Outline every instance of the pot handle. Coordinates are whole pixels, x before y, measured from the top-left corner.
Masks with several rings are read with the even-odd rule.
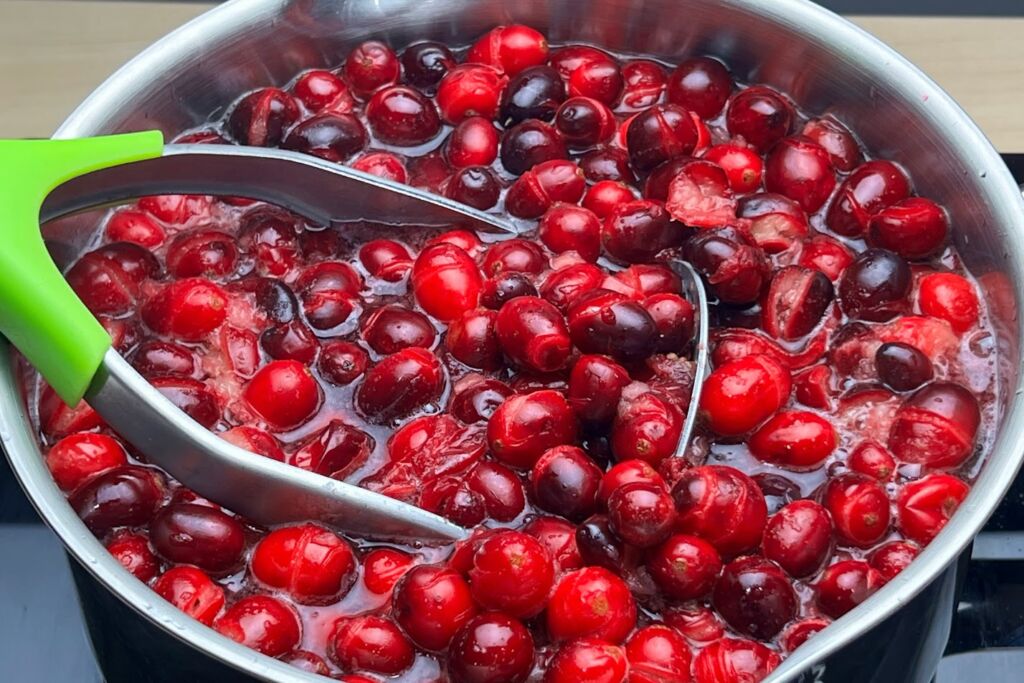
[[[163,149],[163,136],[158,130],[137,133],[72,140],[0,140],[0,213],[3,217],[3,241],[0,247],[0,330],[43,376],[68,405],[74,406],[81,400],[111,343],[108,334],[67,283],[48,253],[39,229],[39,216],[42,202],[53,189],[70,179],[104,168],[160,156]]]

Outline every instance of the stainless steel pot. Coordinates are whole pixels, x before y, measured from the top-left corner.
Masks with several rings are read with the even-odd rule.
[[[912,171],[920,192],[943,201],[951,212],[957,244],[971,270],[979,277],[998,328],[1001,428],[975,486],[953,520],[912,566],[863,604],[804,645],[777,670],[770,681],[821,680],[893,681],[930,680],[945,642],[955,591],[955,564],[1009,486],[1024,454],[1024,385],[1019,371],[1022,324],[1017,311],[1024,300],[1024,209],[1018,189],[993,148],[959,107],[934,83],[896,53],[846,21],[804,0],[234,0],[205,14],[145,51],[98,88],[58,130],[59,138],[159,127],[171,134],[217,114],[241,91],[287,80],[301,69],[338,64],[355,41],[375,36],[400,45],[422,37],[465,44],[493,25],[515,21],[537,26],[555,42],[584,40],[622,52],[653,53],[671,61],[699,52],[723,56],[740,78],[778,86],[811,111],[829,111],[851,124],[871,150],[900,160]],[[149,671],[178,669],[167,680],[319,680],[233,643],[167,605],[117,564],[72,512],[45,469],[11,365],[0,367],[0,437],[17,475],[36,507],[85,570],[77,572],[88,619],[110,612],[118,618],[92,634],[101,657],[112,648],[126,649]],[[80,244],[72,226],[54,227],[51,238]],[[162,676],[137,674],[134,680],[163,680]]]

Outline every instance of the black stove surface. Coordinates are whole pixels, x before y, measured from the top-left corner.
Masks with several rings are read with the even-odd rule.
[[[65,555],[56,537],[44,526],[15,481],[4,456],[0,458],[0,544],[4,557],[0,564],[0,681],[73,681],[77,683],[100,683],[104,682],[87,635]],[[1022,473],[975,543],[949,641],[935,683],[958,683],[971,679],[995,683],[1024,680],[1024,477]],[[1017,180],[1024,182],[1024,154],[1003,155]]]

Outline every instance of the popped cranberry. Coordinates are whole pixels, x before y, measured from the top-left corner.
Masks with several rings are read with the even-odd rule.
[[[79,487],[69,496],[68,501],[78,516],[94,534],[102,535],[117,526],[142,526],[150,521],[163,501],[164,487],[162,477],[155,471],[141,466],[123,465],[98,474]]]
[[[518,24],[496,26],[473,44],[466,56],[466,61],[490,65],[512,76],[519,73],[525,69],[546,62],[549,50],[547,42],[543,35],[529,26]]]
[[[896,575],[908,566],[920,554],[920,547],[907,541],[892,541],[881,546],[872,552],[868,559],[872,567],[881,574],[886,581],[893,579]]]
[[[621,204],[627,203],[635,200],[636,196],[633,190],[621,181],[603,180],[597,182],[588,189],[582,200],[583,207],[593,213],[599,219],[603,220],[609,215]]]
[[[752,148],[733,142],[729,142],[712,146],[704,153],[703,158],[719,166],[725,171],[730,187],[734,192],[741,193],[755,192],[761,185],[764,166],[760,156]]]
[[[780,645],[785,652],[791,653],[799,647],[815,634],[825,629],[832,621],[826,618],[817,617],[804,619],[794,622],[784,629],[779,638]]]
[[[626,62],[622,65],[621,71],[624,83],[621,105],[634,110],[646,108],[654,104],[660,99],[662,92],[665,88],[667,78],[663,67],[655,61],[643,59],[634,59]]]
[[[833,166],[839,171],[845,173],[852,171],[861,160],[861,152],[857,141],[847,128],[831,117],[809,120],[802,130],[801,134],[822,147],[827,151]]]
[[[666,623],[692,641],[699,643],[710,643],[722,637],[725,631],[725,627],[722,621],[710,608],[701,606],[673,606],[665,608],[663,612],[663,617]]]
[[[974,395],[961,385],[950,382],[934,382],[924,386],[912,395],[898,410],[893,421],[888,444],[889,448],[897,460],[923,465],[935,469],[946,469],[958,467],[973,453],[975,440],[981,419],[979,404]]]
[[[546,614],[546,621],[549,633],[554,640],[561,641],[587,637],[600,638],[614,643],[621,642],[635,626],[637,615],[636,604],[627,584],[618,576],[604,568],[588,567],[567,573],[557,583],[549,601]]]
[[[500,196],[501,187],[500,182],[490,169],[483,167],[469,167],[460,169],[449,179],[445,187],[445,195],[454,200],[480,210],[486,210],[495,206]]]
[[[597,497],[600,504],[606,506],[612,493],[624,485],[635,483],[641,483],[659,487],[667,492],[668,488],[662,476],[647,462],[635,459],[617,463],[604,473],[598,491]]]
[[[450,164],[456,168],[463,168],[473,166],[489,166],[497,157],[499,138],[499,132],[487,118],[475,116],[463,120],[455,127],[447,139],[445,145],[445,153]]]
[[[201,278],[189,278],[169,283],[144,305],[141,313],[144,321],[154,332],[185,341],[201,341],[226,319],[227,298],[223,290],[213,283]]]
[[[603,472],[581,448],[569,445],[560,445],[549,449],[543,453],[533,466],[530,476],[530,481],[533,497],[541,509],[575,520],[583,519],[595,511],[597,503],[596,498]]]
[[[145,213],[138,211],[123,209],[112,214],[108,220],[105,229],[105,236],[112,242],[127,242],[137,244],[148,249],[152,249],[162,244],[166,237],[165,231],[155,220]]]
[[[444,372],[438,358],[428,350],[412,347],[403,349],[384,358],[369,370],[355,394],[356,406],[369,420],[376,423],[384,423],[407,414],[438,399],[442,392],[445,382]]]
[[[369,362],[369,357],[365,350],[350,342],[338,340],[327,343],[322,347],[318,364],[318,369],[322,377],[329,382],[338,386],[344,386],[350,383],[365,372]]]
[[[960,275],[952,273],[933,273],[921,278],[919,285],[918,301],[922,313],[947,321],[955,332],[961,334],[978,324],[980,307],[978,296],[974,287],[968,279]]]
[[[923,545],[927,544],[941,531],[970,491],[970,487],[957,477],[947,474],[930,474],[921,479],[904,484],[896,495],[897,527],[906,537]]]
[[[278,599],[264,595],[253,595],[243,598],[230,607],[214,624],[214,628],[223,635],[267,656],[276,657],[286,653],[298,645],[301,637],[301,626],[294,609]]]
[[[580,421],[591,424],[606,424],[615,417],[623,388],[631,382],[628,372],[620,365],[612,360],[600,355],[583,355],[577,361],[570,375],[568,393],[569,402]]]
[[[141,581],[148,583],[159,571],[159,563],[153,553],[145,536],[130,532],[122,532],[117,534],[105,543],[106,549],[124,568]]]
[[[275,147],[281,144],[286,132],[300,118],[300,112],[294,98],[282,90],[275,88],[264,88],[248,94],[236,103],[227,119],[227,130],[236,143],[251,146]]]
[[[693,669],[694,683],[747,683],[763,680],[781,663],[781,655],[762,644],[751,640],[730,638],[722,638],[711,643],[699,651],[694,660]]]
[[[376,138],[385,143],[402,146],[413,146],[425,143],[437,135],[441,128],[441,121],[433,102],[417,90],[403,86],[388,86],[376,92],[367,104],[366,115],[368,123]]]
[[[822,272],[833,282],[837,281],[848,266],[854,261],[854,257],[849,250],[838,242],[828,237],[818,235],[802,243],[798,265],[813,268]]]
[[[708,594],[714,585],[722,568],[722,561],[716,549],[704,539],[686,534],[677,534],[671,536],[648,554],[646,564],[648,571],[658,587],[666,596],[678,600],[689,600],[698,599]]]
[[[474,373],[462,378],[455,383],[449,406],[449,412],[464,423],[470,424],[488,421],[497,408],[507,398],[515,393],[507,384],[498,380],[487,378]]]
[[[682,227],[672,222],[671,218],[662,203],[649,200],[636,200],[617,205],[605,219],[602,228],[602,242],[607,253],[614,258],[631,263],[640,263],[652,261],[657,253],[680,242],[682,237]]]
[[[521,175],[535,166],[547,161],[568,159],[568,154],[565,143],[557,131],[547,123],[535,120],[526,120],[506,130],[502,137],[500,147],[500,159],[505,170],[514,175]]]
[[[789,370],[769,355],[752,355],[736,360],[730,361],[716,368],[705,381],[701,399],[701,409],[709,426],[714,432],[726,436],[737,436],[752,430],[779,410],[788,398],[792,384]]]
[[[760,543],[767,518],[767,507],[763,493],[752,479],[740,471],[728,466],[706,465],[684,471],[671,491],[679,514],[677,528],[680,532],[698,536],[708,541],[724,556],[731,557],[755,547]]]
[[[752,86],[741,91],[734,96],[729,104],[726,116],[728,131],[733,137],[742,136],[746,142],[763,152],[790,133],[794,116],[792,105],[781,94],[765,86]]]
[[[497,463],[489,462],[480,462],[467,475],[466,482],[470,490],[481,496],[488,517],[503,522],[513,521],[525,508],[525,492],[521,481],[511,469]]]
[[[629,664],[623,648],[599,638],[584,637],[565,644],[559,648],[549,663],[543,679],[543,683],[625,683]]]
[[[375,594],[382,595],[390,594],[394,586],[414,564],[414,559],[406,553],[392,548],[376,548],[367,553],[363,560],[363,581],[367,589]]]
[[[912,286],[912,277],[909,265],[902,257],[890,251],[872,248],[864,252],[845,270],[839,285],[839,301],[844,311],[852,319],[879,322],[887,321],[906,310]]]
[[[362,150],[367,145],[367,133],[359,119],[352,114],[334,113],[323,113],[306,120],[294,127],[285,139],[282,146],[286,149],[293,150],[319,157],[329,161],[340,162],[346,161]]]
[[[362,670],[391,676],[400,674],[412,666],[415,659],[415,651],[413,645],[392,620],[376,615],[361,615],[352,617],[342,617],[335,622],[331,636],[329,650],[332,660],[344,670]]]
[[[693,151],[697,141],[697,131],[693,121],[686,109],[671,103],[652,107],[633,118],[627,129],[626,144],[632,165],[638,170],[647,171],[667,160],[688,154]]]
[[[765,557],[782,567],[787,573],[796,578],[803,578],[814,574],[819,570],[831,553],[833,545],[833,525],[829,513],[822,505],[810,500],[796,500],[785,505],[769,519],[765,528],[762,546]]]
[[[471,117],[481,117],[492,121],[497,116],[501,95],[509,79],[491,67],[478,64],[463,64],[450,69],[440,81],[436,96],[437,106],[445,122],[455,125]]]
[[[412,257],[406,246],[393,240],[379,239],[365,243],[359,250],[359,259],[363,266],[371,276],[378,277],[389,282],[398,282],[412,269]]]
[[[587,293],[568,309],[568,331],[575,346],[585,353],[597,353],[610,355],[620,361],[638,360],[649,356],[654,350],[658,333],[654,321],[641,304],[631,300],[625,295],[603,289],[597,289]]]
[[[584,293],[593,289],[600,287],[606,278],[605,273],[597,267],[588,263],[577,263],[554,271],[546,277],[540,288],[540,295],[559,309],[564,311]]]
[[[757,430],[751,437],[748,443],[751,453],[760,460],[795,470],[817,468],[832,454],[838,443],[836,431],[830,421],[814,413],[807,411],[785,411],[777,414]]]
[[[676,452],[683,425],[683,417],[678,406],[642,382],[634,382],[623,389],[622,396],[612,428],[610,439],[611,451],[618,460],[641,459],[655,466]]]
[[[496,318],[495,329],[501,348],[514,364],[524,369],[542,373],[558,370],[566,365],[571,351],[570,332],[561,314],[554,306],[543,299],[531,296],[514,298],[503,305]]]
[[[730,95],[733,87],[732,77],[727,68],[718,60],[710,57],[694,57],[683,61],[669,75],[666,88],[666,97],[668,101],[692,111],[704,119],[714,118],[722,110]]]
[[[449,48],[442,43],[431,41],[423,41],[411,45],[404,49],[400,58],[405,80],[416,87],[423,89],[430,89],[435,88],[447,72],[456,66],[457,62]]]
[[[315,69],[306,72],[297,79],[292,86],[292,91],[295,97],[305,105],[307,109],[315,113],[326,110],[342,113],[349,113],[355,104],[348,85],[337,75],[329,71]]]
[[[248,451],[273,460],[284,461],[285,457],[280,445],[272,435],[260,429],[246,425],[239,425],[219,434],[221,438],[238,447]]]
[[[636,631],[628,640],[625,647],[630,669],[630,683],[657,683],[661,681],[670,680],[686,683],[690,681],[691,654],[689,646],[686,641],[674,628],[661,624],[653,624]]]
[[[425,248],[418,256],[413,267],[411,280],[416,300],[431,316],[448,323],[477,306],[482,280],[480,273],[472,258],[463,249],[448,243],[439,243]]]
[[[276,360],[295,360],[308,365],[315,360],[320,347],[319,342],[310,329],[299,321],[292,321],[278,324],[265,330],[260,338],[260,343],[267,355]]]
[[[576,525],[558,517],[536,516],[523,527],[523,531],[538,539],[547,548],[559,573],[582,567],[582,562],[576,542]]]
[[[164,599],[192,618],[208,626],[212,625],[225,603],[225,596],[222,588],[200,569],[186,565],[171,568],[158,577],[153,586],[153,590]]]
[[[448,671],[454,683],[489,683],[500,680],[510,683],[524,683],[534,666],[534,642],[529,630],[518,620],[499,612],[479,615],[467,623],[454,638],[450,647],[448,661]]]
[[[317,411],[321,402],[321,393],[317,382],[306,366],[295,360],[277,360],[269,363],[261,368],[245,387],[243,395],[250,407],[276,431],[286,431],[304,423]]]
[[[397,155],[386,152],[375,152],[361,155],[352,164],[353,169],[361,171],[370,175],[404,185],[408,180],[408,173],[404,163]]]
[[[316,604],[335,599],[346,592],[355,580],[356,562],[353,552],[348,543],[334,533],[313,524],[305,524],[273,530],[264,537],[253,551],[251,562],[252,571],[257,580],[269,587],[286,591],[298,602]]]
[[[441,651],[447,648],[455,634],[477,614],[477,607],[473,601],[470,587],[462,577],[454,571],[436,566],[423,565],[415,567],[408,571],[395,587],[392,605],[394,618],[416,645],[428,651]]]
[[[209,216],[211,201],[210,197],[199,195],[159,195],[142,197],[138,200],[137,204],[140,209],[164,223],[175,226],[189,224]]]
[[[234,271],[239,256],[235,239],[226,233],[212,230],[203,230],[180,235],[169,245],[166,257],[167,270],[177,278],[185,278],[201,276],[210,277],[219,277],[228,275]]]
[[[385,43],[370,40],[359,44],[347,56],[344,65],[344,73],[353,90],[361,97],[365,98],[383,86],[393,84],[398,80],[400,68],[397,56]]]
[[[844,560],[827,567],[815,586],[817,604],[821,611],[833,618],[839,618],[860,604],[880,588],[886,582],[881,574],[864,561],[856,560]]]
[[[834,521],[838,538],[846,544],[864,548],[873,546],[888,533],[890,520],[890,503],[884,488],[875,479],[856,473],[847,473],[832,479],[825,486],[822,501]]]
[[[46,464],[57,485],[64,491],[72,491],[94,476],[127,464],[127,458],[124,449],[119,442],[107,435],[96,433],[79,433],[66,436],[51,447],[46,455]]]
[[[775,637],[785,624],[797,617],[799,604],[797,595],[788,578],[779,566],[767,559],[756,556],[737,558],[724,567],[712,595],[713,604],[729,625],[738,632],[762,640],[769,640]]]
[[[501,530],[484,540],[473,555],[472,566],[468,573],[471,591],[475,601],[485,609],[497,610],[518,618],[530,618],[540,613],[543,609],[554,580],[554,568],[547,549],[535,538],[519,531]],[[509,586],[516,586],[514,591],[509,591]]]
[[[119,316],[126,313],[134,307],[139,299],[143,280],[156,274],[158,266],[153,256],[145,249],[134,243],[120,242],[107,245],[84,255],[67,273],[66,277],[69,285],[94,315],[105,314]]]
[[[883,209],[907,198],[910,193],[910,181],[902,169],[892,162],[884,160],[871,160],[857,167],[840,186],[836,195],[829,208],[826,221],[829,228],[839,234],[851,237],[861,237],[868,228],[871,217]]]
[[[531,169],[525,171],[510,187],[506,196],[506,209],[511,215],[522,218],[538,218],[556,202],[575,203],[581,198],[585,189],[584,177],[578,166],[570,161],[555,159],[539,163]]]
[[[704,277],[719,300],[728,304],[750,304],[757,300],[768,281],[768,266],[764,251],[746,236],[733,228],[726,227],[701,231],[686,242],[684,255]]]

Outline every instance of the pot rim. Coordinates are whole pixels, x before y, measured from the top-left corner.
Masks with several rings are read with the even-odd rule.
[[[18,384],[14,362],[0,364],[0,438],[16,476],[40,515],[56,533],[76,560],[112,593],[168,634],[235,668],[263,680],[316,681],[325,680],[259,654],[198,623],[158,597],[117,562],[74,513],[43,465]],[[1012,260],[1024,264],[1024,208],[1019,189],[995,149],[961,108],[933,81],[895,51],[852,23],[806,0],[718,0],[722,4],[789,25],[805,36],[827,37],[830,45],[878,79],[898,85],[899,91],[925,94],[907,103],[938,130],[947,131],[944,142],[982,177]],[[765,682],[791,681],[820,665],[825,658],[893,614],[933,581],[967,547],[1009,488],[1024,456],[1024,376],[1021,372],[1014,389],[1001,420],[1001,431],[967,498],[945,528],[909,567],[862,604],[830,625],[828,629],[796,650]],[[190,51],[200,36],[207,40],[257,24],[288,6],[290,0],[231,0],[196,17],[145,49],[96,88],[59,128],[54,138],[73,138],[107,132],[97,129],[106,115],[137,95],[140,85]],[[1013,283],[1017,302],[1024,305],[1024,277]],[[1024,341],[1024,319],[1018,315],[1017,336]]]

